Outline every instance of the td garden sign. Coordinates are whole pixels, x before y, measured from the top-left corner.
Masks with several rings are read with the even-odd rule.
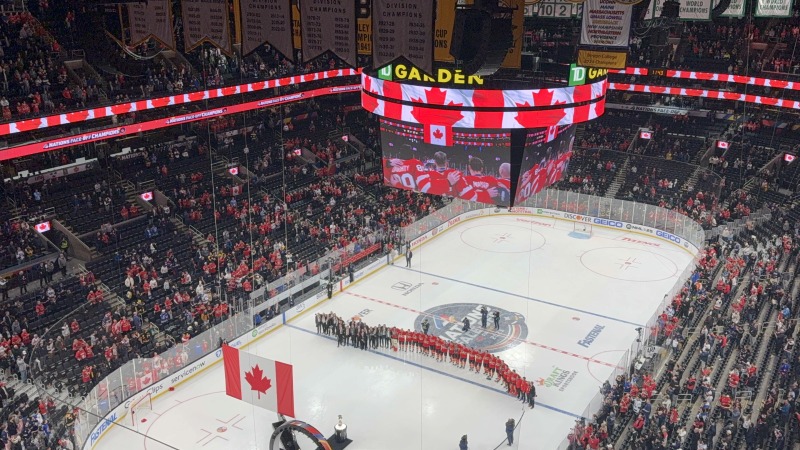
[[[391,64],[381,68],[378,72],[378,78],[390,81],[416,81],[437,84],[470,85],[484,85],[484,79],[476,75],[466,75],[459,69],[440,68],[436,69],[432,75],[428,75],[419,69],[413,66],[404,64]]]

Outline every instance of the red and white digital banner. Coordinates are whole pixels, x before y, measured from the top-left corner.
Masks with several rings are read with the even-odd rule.
[[[194,92],[124,103],[96,108],[0,124],[0,136],[8,135],[56,126],[79,123],[84,121],[109,117],[133,112],[137,112],[219,98],[227,96],[261,91],[277,87],[295,85],[321,80],[358,75],[361,71],[354,69],[338,69],[301,75],[280,78]]]
[[[794,109],[800,109],[800,101],[782,99],[778,98],[724,91],[705,89],[701,89],[674,87],[616,83],[609,83],[609,89],[613,90],[646,93],[705,98],[724,100],[736,101]]]
[[[800,90],[800,82],[773,79],[720,73],[674,70],[666,70],[665,76],[668,78],[675,78],[705,81],[713,81],[744,84],[782,89]],[[633,75],[647,75],[651,72],[648,68],[643,68],[629,67],[623,70],[609,70],[610,73]]]
[[[362,106],[368,111],[384,118],[411,123],[444,125],[456,128],[489,129],[538,128],[556,125],[565,125],[583,122],[599,117],[604,112],[607,81],[603,80],[582,86],[528,90],[500,90],[478,89],[473,90],[449,88],[428,87],[391,82],[362,74]]]
[[[159,119],[122,126],[113,127],[101,130],[64,137],[57,139],[11,147],[0,151],[0,161],[21,157],[44,152],[58,150],[86,143],[127,136],[138,133],[203,120],[216,118],[230,114],[243,112],[261,108],[266,108],[282,104],[309,99],[322,96],[354,92],[360,91],[360,84],[322,88],[274,97],[246,103],[238,104],[227,107],[216,108],[167,118]]]
[[[596,100],[606,96],[607,79],[579,86],[545,89],[511,90],[489,89],[466,89],[408,84],[379,79],[362,73],[362,84],[364,90],[384,99],[416,103],[424,103],[435,106],[455,106],[463,108],[507,108],[565,106]]]

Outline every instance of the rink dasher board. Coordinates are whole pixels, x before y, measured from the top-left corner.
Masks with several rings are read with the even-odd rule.
[[[698,248],[688,240],[665,231],[647,226],[542,208],[522,207],[513,207],[506,210],[497,211],[494,207],[466,212],[454,217],[411,241],[410,248],[415,249],[450,229],[467,221],[483,217],[502,216],[529,216],[575,223],[585,223],[616,231],[628,232],[658,239],[684,250],[693,256],[697,256]],[[142,396],[150,394],[153,400],[222,361],[222,353],[220,349],[203,357],[181,370],[135,394],[112,410],[94,428],[82,448],[93,449],[104,435],[115,425],[127,417],[131,403]],[[235,348],[244,348],[274,331],[284,324],[321,303],[327,299],[327,291],[321,291],[312,298],[305,300],[289,310],[244,334],[228,344]],[[344,277],[334,288],[334,295],[388,265],[386,258],[380,257],[376,261],[354,273],[354,282],[350,282],[349,277]],[[541,225],[551,226],[543,222]]]
[[[413,249],[434,238],[440,234],[461,223],[481,217],[500,216],[531,216],[575,223],[584,223],[620,232],[628,232],[658,239],[671,244],[687,252],[693,256],[698,254],[698,247],[684,238],[656,228],[620,221],[542,208],[522,207],[513,207],[506,210],[502,210],[498,212],[493,208],[489,208],[462,213],[411,241],[410,246]],[[551,224],[542,223],[543,227]]]

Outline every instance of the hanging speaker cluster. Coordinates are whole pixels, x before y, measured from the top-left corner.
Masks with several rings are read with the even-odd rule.
[[[492,75],[500,68],[509,50],[514,45],[513,38],[511,14],[512,10],[508,8],[501,8],[494,4],[475,2],[472,8],[457,9],[455,18],[450,53],[456,60],[461,62],[461,70],[468,75],[477,75],[485,77]]]

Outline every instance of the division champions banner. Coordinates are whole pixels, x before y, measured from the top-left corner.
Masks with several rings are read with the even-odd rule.
[[[167,0],[151,0],[145,3],[132,3],[128,5],[130,40],[129,45],[136,46],[151,37],[154,38],[169,48],[175,48],[174,36],[172,30],[172,16],[170,8],[170,2]]]
[[[285,57],[293,60],[294,54],[292,38],[291,4],[290,0],[240,0],[242,23],[242,54],[247,55],[263,44],[267,42]]]
[[[205,42],[209,42],[229,54],[231,53],[231,44],[227,0],[182,0],[181,3],[183,20],[185,25],[184,30],[184,37],[186,52]]]
[[[415,66],[429,74],[433,72],[434,8],[434,0],[373,0],[373,67],[384,67],[399,57],[404,57]]]
[[[301,0],[300,5],[300,15],[303,57],[304,62],[313,60],[327,51],[331,51],[353,68],[357,66],[357,34],[355,8],[357,4],[352,0]]]

